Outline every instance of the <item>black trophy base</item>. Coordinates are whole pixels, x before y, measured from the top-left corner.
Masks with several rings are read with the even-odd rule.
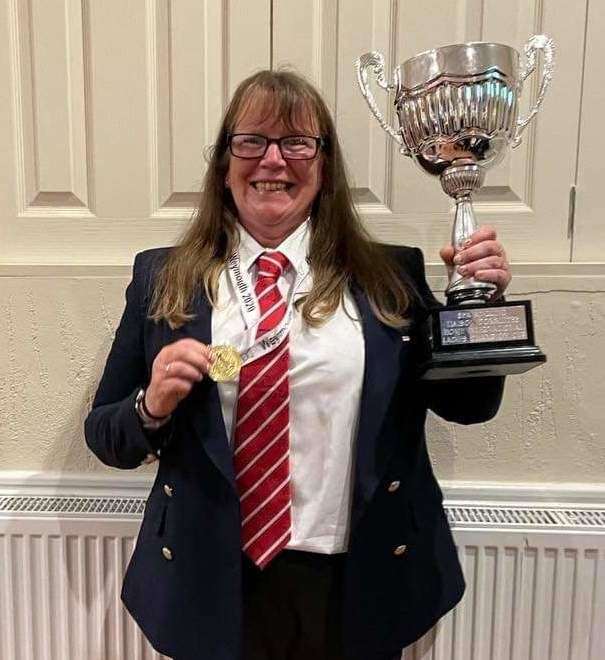
[[[455,379],[453,378],[496,376],[518,374],[523,373],[546,362],[546,355],[536,346],[531,347],[519,347],[461,350],[454,352],[435,352],[430,359],[422,367],[423,374],[422,378],[428,380]]]
[[[423,380],[437,380],[473,377],[498,376],[523,373],[546,362],[546,355],[535,345],[530,301],[502,302],[495,303],[451,305],[434,310],[431,316],[432,353],[430,357],[421,367]]]

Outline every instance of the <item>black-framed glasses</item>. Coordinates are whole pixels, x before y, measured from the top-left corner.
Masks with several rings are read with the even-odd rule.
[[[291,135],[278,138],[269,138],[265,135],[245,133],[228,134],[228,143],[231,154],[236,157],[246,159],[256,159],[264,157],[270,145],[276,143],[283,158],[287,160],[309,160],[315,158],[319,150],[323,145],[322,137],[303,135]]]

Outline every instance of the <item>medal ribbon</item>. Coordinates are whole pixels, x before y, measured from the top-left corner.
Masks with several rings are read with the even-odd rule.
[[[246,327],[245,331],[233,337],[229,342],[235,345],[241,355],[243,364],[248,364],[268,353],[281,344],[288,335],[292,320],[295,295],[300,289],[310,270],[307,261],[304,260],[297,272],[297,276],[289,296],[284,317],[275,328],[264,334],[256,337],[257,328],[263,320],[259,303],[254,292],[250,274],[241,270],[239,254],[236,250],[230,257],[227,263],[229,277],[240,302],[240,306]]]

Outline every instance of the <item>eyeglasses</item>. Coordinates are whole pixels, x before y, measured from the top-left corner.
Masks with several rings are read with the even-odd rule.
[[[263,158],[272,143],[276,143],[283,158],[287,160],[307,160],[315,158],[320,148],[325,144],[321,137],[302,135],[292,135],[279,138],[270,138],[257,134],[237,133],[228,135],[228,143],[231,154],[236,157],[246,159],[254,159]]]

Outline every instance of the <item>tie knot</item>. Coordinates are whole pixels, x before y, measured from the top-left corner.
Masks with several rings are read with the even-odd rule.
[[[276,251],[274,252],[266,252],[260,255],[258,259],[258,264],[259,268],[258,277],[270,278],[275,283],[285,270],[289,263],[288,258],[280,252]]]

